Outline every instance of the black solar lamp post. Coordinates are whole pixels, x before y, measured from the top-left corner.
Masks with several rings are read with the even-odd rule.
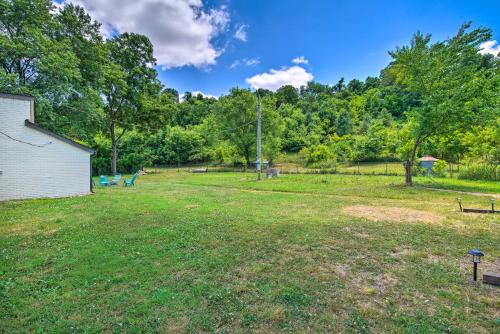
[[[476,249],[472,249],[468,251],[468,254],[472,255],[473,269],[473,280],[474,282],[477,281],[477,267],[480,262],[480,258],[485,255],[480,250]]]

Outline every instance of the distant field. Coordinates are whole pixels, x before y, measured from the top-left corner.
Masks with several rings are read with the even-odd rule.
[[[96,195],[74,198],[0,202],[0,332],[9,333],[177,333],[190,332],[247,333],[315,332],[376,333],[493,333],[498,331],[500,290],[489,285],[470,283],[471,263],[466,253],[469,248],[479,248],[486,254],[479,271],[496,268],[500,255],[500,221],[493,215],[463,214],[458,209],[454,198],[461,197],[464,204],[471,207],[488,207],[491,196],[500,194],[499,183],[440,179],[416,178],[416,188],[404,187],[402,176],[325,175],[283,175],[279,178],[256,182],[254,173],[218,173],[194,174],[184,171],[157,169],[155,173],[139,177],[136,188],[96,188]]]
[[[301,164],[296,162],[276,162],[272,167],[280,170],[281,173],[292,174],[320,174],[318,173],[332,174],[336,173],[341,174],[382,175],[404,175],[404,170],[401,162],[392,162],[384,163],[376,162],[372,163],[366,162],[358,164],[350,165],[346,163],[338,164],[334,167],[313,168],[309,167],[305,167]],[[210,171],[239,172],[254,171],[256,167],[247,168],[240,166],[235,167],[231,166],[214,165],[212,162],[207,164],[199,164],[191,166],[172,166],[165,169],[171,170],[190,171],[191,169],[201,167],[208,167]],[[160,167],[151,167],[150,170],[163,169]]]
[[[404,169],[401,162],[394,162],[382,163],[378,162],[374,163],[362,163],[350,165],[344,163],[338,164],[334,167],[324,168],[307,168],[295,163],[278,163],[276,167],[277,168],[286,173],[317,173],[322,171],[331,173],[333,172],[345,174],[363,174],[367,175],[371,174],[380,175],[404,175]]]

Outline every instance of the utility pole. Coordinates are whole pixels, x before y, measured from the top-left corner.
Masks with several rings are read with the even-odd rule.
[[[257,156],[256,165],[258,176],[257,180],[260,181],[261,179],[261,100],[259,92],[257,91],[258,102],[257,109],[258,116],[257,131]]]

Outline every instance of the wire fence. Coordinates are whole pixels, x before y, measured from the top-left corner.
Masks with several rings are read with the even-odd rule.
[[[309,167],[294,163],[276,163],[269,167],[277,170],[282,174],[337,174],[360,175],[376,175],[399,176],[404,175],[404,168],[401,162],[389,162],[387,163],[368,163],[346,164],[337,164],[334,166],[315,168]],[[234,165],[211,163],[198,163],[194,164],[158,165],[151,166],[146,169],[152,173],[164,170],[183,172],[198,172],[202,171],[207,172],[226,172],[249,173],[256,172],[255,165],[246,166],[242,165]]]
[[[284,162],[276,163],[269,167],[277,170],[282,174],[331,174],[354,175],[394,176],[405,176],[405,171],[403,162],[392,161],[390,162],[366,162],[338,163],[333,165],[314,168],[305,166],[299,163],[289,162]],[[240,164],[235,165],[210,162],[210,163],[175,164],[169,165],[156,165],[145,168],[150,172],[159,172],[163,170],[183,172],[215,172],[252,173],[256,172],[255,164],[248,166]],[[447,178],[458,178],[460,174],[460,169],[466,169],[469,165],[450,164],[447,169]],[[492,180],[498,180],[496,169],[494,170],[495,176]],[[482,178],[474,178],[462,177],[470,179],[484,179]],[[263,171],[265,170],[265,166],[263,166]]]

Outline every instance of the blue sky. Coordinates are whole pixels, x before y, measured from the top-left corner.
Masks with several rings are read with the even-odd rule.
[[[126,30],[136,30],[149,36],[158,52],[160,78],[166,86],[175,88],[180,92],[197,91],[216,96],[226,93],[232,87],[249,87],[247,79],[275,69],[274,73],[256,78],[253,82],[264,85],[278,77],[280,82],[295,78],[298,82],[314,77],[315,81],[327,84],[333,84],[343,77],[347,80],[354,78],[363,79],[370,75],[376,75],[390,60],[387,52],[399,45],[407,44],[417,30],[432,34],[435,40],[452,36],[463,22],[472,21],[474,26],[484,26],[493,29],[493,39],[500,41],[500,1],[335,1],[331,0],[305,1],[291,0],[285,1],[185,0],[160,0],[147,5],[148,1],[119,1],[120,6],[113,6],[114,0],[107,1],[108,7],[100,0],[76,0],[82,5],[97,19],[104,22],[105,29]],[[292,63],[292,59],[303,56],[309,63]],[[287,72],[294,66],[295,73]]]

